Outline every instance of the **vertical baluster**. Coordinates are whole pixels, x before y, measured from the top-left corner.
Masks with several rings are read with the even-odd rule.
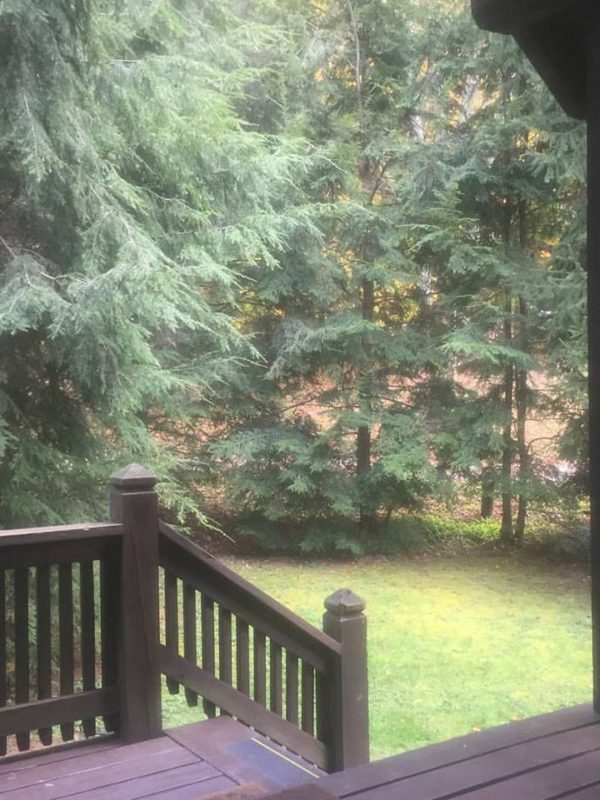
[[[6,692],[6,662],[7,658],[6,647],[6,589],[5,570],[0,569],[0,708],[4,707],[7,699]],[[7,749],[6,737],[0,737],[0,756],[6,755]]]
[[[118,679],[118,633],[117,622],[119,618],[121,577],[121,561],[120,548],[115,547],[111,555],[100,562],[100,589],[102,686],[106,688],[116,686]],[[120,714],[103,716],[104,726],[108,732],[114,732],[120,729]]]
[[[219,605],[218,617],[219,623],[219,679],[229,685],[232,685],[232,674],[233,670],[232,653],[232,615],[229,610]],[[227,715],[227,713],[221,708],[220,715]]]
[[[210,598],[203,594],[201,602],[202,644],[202,668],[211,674],[215,674],[215,642],[214,619],[214,601]],[[204,711],[209,718],[216,716],[216,706],[210,701],[204,700],[203,705]]]
[[[90,691],[96,689],[95,614],[93,561],[80,563],[80,599],[81,617],[80,626],[82,679],[83,691]],[[82,721],[85,737],[93,737],[96,733],[96,723],[94,717]]]
[[[28,579],[29,573],[27,568],[17,568],[14,572],[15,631],[15,700],[17,704],[29,702],[29,680],[30,676],[29,659],[29,594]],[[30,735],[28,731],[18,733],[16,738],[19,751],[28,750],[30,746]]]
[[[60,695],[66,695],[74,694],[74,645],[72,568],[72,564],[60,564],[59,569],[59,650],[60,672]],[[63,741],[73,740],[74,736],[74,723],[65,723],[60,726],[61,734]]]
[[[280,645],[271,639],[270,646],[270,710],[279,716],[283,716],[283,690],[282,667],[282,649]]]
[[[50,580],[50,568],[47,564],[37,568],[36,585],[37,633],[37,697],[41,700],[50,698],[52,694],[51,677],[52,664],[51,651],[51,603]],[[47,746],[52,744],[52,728],[40,728],[38,734],[41,742]]]
[[[172,652],[177,654],[179,650],[178,604],[177,585],[177,577],[165,569],[164,574],[165,616],[165,642],[166,648]],[[170,678],[167,678],[167,686],[170,693],[175,694],[179,693],[179,683]]]
[[[315,693],[315,677],[314,668],[309,664],[302,662],[302,717],[301,722],[302,726],[302,730],[312,735],[314,731],[314,715]]]
[[[291,722],[297,725],[299,721],[298,706],[298,657],[288,651],[286,651],[286,719]]]
[[[237,689],[244,694],[249,694],[250,686],[249,625],[243,619],[237,617],[236,624],[236,639]]]
[[[267,698],[266,685],[266,636],[261,632],[255,629],[254,634],[254,700],[262,705],[266,705]]]
[[[319,740],[328,744],[330,739],[329,726],[329,713],[330,699],[328,693],[326,676],[319,671],[316,676],[316,735]]]
[[[183,622],[184,644],[184,657],[192,662],[195,666],[197,662],[196,610],[196,592],[194,588],[188,585],[184,585],[183,592]],[[196,693],[191,690],[186,688],[185,693],[186,700],[189,706],[196,706],[198,702],[198,697]]]

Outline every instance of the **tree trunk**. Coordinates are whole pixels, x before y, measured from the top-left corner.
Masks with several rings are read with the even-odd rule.
[[[519,459],[518,483],[519,487],[517,520],[515,526],[515,540],[522,541],[525,533],[528,505],[527,493],[530,474],[530,456],[526,439],[526,427],[528,407],[528,370],[521,369],[516,372],[515,383],[515,389],[517,450]],[[526,301],[521,296],[519,300],[520,328],[520,347],[523,353],[527,352],[527,318],[528,310]]]
[[[502,468],[502,517],[500,537],[503,542],[511,542],[513,538],[512,491],[512,470],[513,452],[512,429],[513,396],[514,376],[514,368],[512,363],[508,363],[505,368],[503,388],[505,419],[503,431]],[[504,331],[505,343],[508,345],[512,344],[512,299],[509,295],[506,306],[506,315],[504,323]]]
[[[358,426],[356,444],[357,477],[359,484],[359,490],[363,498],[368,497],[369,491],[369,477],[371,470],[371,461],[372,439],[371,426],[364,423]],[[358,384],[359,410],[363,420],[371,415],[371,362],[368,345],[364,343],[362,347],[364,359],[364,363],[359,368]],[[363,281],[362,286],[362,319],[366,321],[372,321],[374,316],[375,299],[374,294],[374,285],[372,281]],[[375,533],[377,526],[376,512],[363,500],[360,507],[360,528],[363,533],[370,535]]]
[[[493,516],[495,496],[496,476],[495,470],[491,467],[487,467],[482,471],[481,480],[481,510],[480,515],[482,519],[488,519]]]
[[[518,369],[515,382],[517,425],[517,447],[519,459],[519,471],[518,475],[519,489],[517,518],[515,528],[515,538],[518,542],[523,540],[525,532],[528,504],[527,492],[530,475],[530,456],[526,439],[526,426],[528,407],[528,371],[524,369]],[[519,346],[522,353],[527,353],[529,348],[528,333],[528,308],[526,300],[520,295],[519,300]],[[527,205],[526,201],[522,200],[519,205],[519,238],[522,251],[527,254],[529,250],[529,235]]]

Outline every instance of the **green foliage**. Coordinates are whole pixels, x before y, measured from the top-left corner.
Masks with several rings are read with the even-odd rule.
[[[572,404],[567,399],[583,365],[584,285],[582,278],[582,126],[567,121],[516,46],[502,37],[487,39],[473,24],[462,3],[374,3],[353,1],[346,3],[297,3],[285,10],[261,3],[261,19],[284,24],[294,47],[270,53],[281,77],[262,86],[266,97],[277,94],[277,112],[268,100],[252,103],[253,119],[267,130],[294,130],[309,139],[316,159],[300,187],[317,214],[318,233],[299,229],[281,250],[274,270],[252,270],[252,285],[242,293],[243,318],[264,360],[264,370],[249,371],[231,395],[225,440],[220,429],[216,451],[229,507],[252,514],[254,530],[265,542],[277,527],[276,548],[287,537],[294,548],[299,537],[328,542],[338,528],[344,542],[352,529],[362,548],[384,547],[385,521],[394,511],[414,508],[458,477],[478,483],[486,472],[496,474],[495,492],[531,501],[556,485],[555,477],[531,454],[516,458],[524,439],[514,403],[506,410],[506,377],[526,376],[526,414],[561,415],[562,453],[580,461],[585,402],[579,385]],[[529,375],[542,371],[553,384],[539,392]],[[298,534],[313,522],[326,533]],[[500,478],[507,451],[511,462]]]
[[[291,3],[184,0],[68,2],[64,0],[5,0],[0,3],[0,434],[0,523],[53,522],[102,514],[105,478],[120,462],[141,460],[159,474],[163,499],[182,521],[200,517],[211,499],[238,529],[277,551],[363,553],[432,543],[441,532],[403,528],[428,499],[448,495],[457,480],[480,487],[492,476],[492,493],[520,506],[581,492],[585,484],[585,220],[583,128],[563,115],[513,41],[478,31],[461,0],[355,0]],[[533,416],[555,420],[551,457],[570,461],[571,481],[561,481],[527,438],[526,427]]]
[[[190,404],[205,404],[250,351],[230,317],[240,270],[244,264],[269,263],[271,252],[297,224],[293,214],[286,215],[282,187],[289,187],[304,158],[293,144],[245,128],[236,111],[250,77],[258,71],[250,62],[266,41],[263,31],[205,3],[131,2],[125,4],[30,0],[0,3],[0,129],[2,221],[0,225],[0,445],[2,449],[0,518],[4,523],[52,521],[94,512],[98,491],[116,462],[135,459],[153,466],[165,483],[167,498],[180,508],[194,509],[181,493],[177,449],[170,445],[173,429],[188,416]]]

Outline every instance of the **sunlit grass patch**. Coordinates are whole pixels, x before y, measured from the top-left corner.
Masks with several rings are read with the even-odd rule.
[[[366,599],[369,622],[369,655],[372,758],[377,758],[483,728],[590,700],[591,694],[591,647],[588,580],[581,567],[563,567],[521,556],[501,555],[472,555],[468,557],[410,560],[371,559],[349,563],[308,562],[279,560],[229,560],[234,569],[314,624],[321,625],[322,600],[337,588],[348,586]],[[180,724],[200,718],[200,709],[187,709],[182,695],[166,698],[166,724]]]

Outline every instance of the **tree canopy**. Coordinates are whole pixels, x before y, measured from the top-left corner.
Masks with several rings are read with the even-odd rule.
[[[584,147],[582,125],[566,119],[513,42],[477,30],[462,0],[294,0],[289,3],[185,0],[79,0],[3,0],[0,4],[0,474],[0,521],[4,524],[59,520],[95,512],[106,475],[117,461],[142,460],[158,471],[167,503],[183,518],[211,513],[209,497],[234,517],[234,526],[275,546],[356,549],[379,534],[394,514],[469,485],[478,489],[484,516],[499,498],[504,539],[523,538],[530,503],[584,487],[585,437]],[[568,463],[568,481],[556,469],[561,459]]]

